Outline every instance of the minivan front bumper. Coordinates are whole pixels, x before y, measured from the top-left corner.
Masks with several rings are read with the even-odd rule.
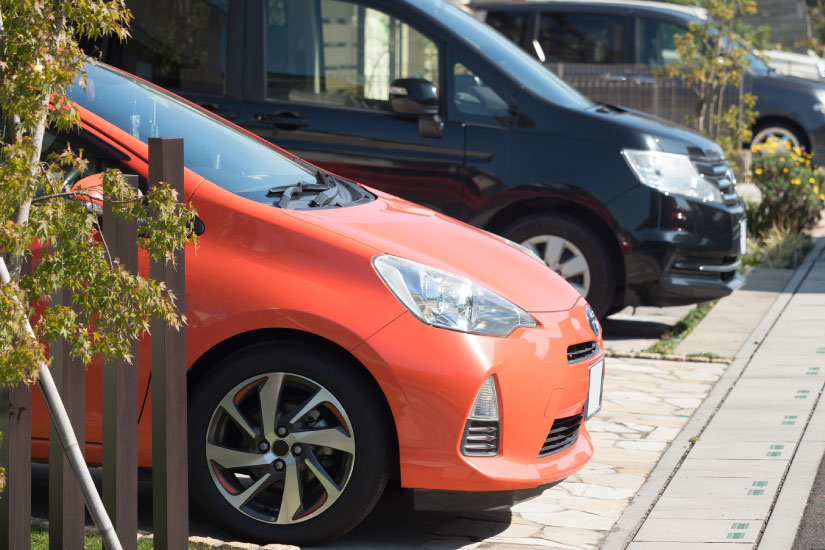
[[[695,303],[727,296],[744,283],[745,279],[737,272],[745,241],[744,207],[741,202],[728,206],[661,194],[658,230],[641,232],[635,235],[632,254],[625,254],[627,286],[626,305],[670,306]]]

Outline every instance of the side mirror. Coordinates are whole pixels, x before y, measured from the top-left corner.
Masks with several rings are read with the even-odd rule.
[[[389,96],[391,105],[395,113],[409,115],[434,115],[438,113],[439,105],[438,93],[435,85],[426,79],[420,78],[404,78],[395,80],[390,84]]]
[[[102,205],[103,201],[102,188],[103,190],[102,181],[103,174],[99,173],[82,178],[72,186],[72,192],[77,193],[77,199],[81,201],[89,211],[95,213],[100,218],[103,214],[103,210]]]
[[[422,78],[405,78],[394,80],[391,84],[389,94],[391,107],[397,114],[419,116],[418,126],[419,134],[423,137],[441,138],[442,134],[443,123],[438,114],[439,106],[439,100],[437,88],[432,82]]]

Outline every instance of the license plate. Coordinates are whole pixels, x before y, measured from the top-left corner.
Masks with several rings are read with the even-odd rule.
[[[747,234],[746,219],[743,218],[740,222],[740,254],[745,254],[747,251]]]
[[[602,359],[589,367],[589,388],[587,402],[585,409],[585,418],[589,419],[598,412],[599,412],[602,406],[604,371],[604,360]]]

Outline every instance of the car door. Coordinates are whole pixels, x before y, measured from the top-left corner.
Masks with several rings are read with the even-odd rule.
[[[688,32],[683,24],[646,14],[639,14],[636,20],[635,58],[639,66],[645,69],[652,75],[657,71],[663,71],[668,64],[678,60],[674,36]],[[640,105],[636,108],[662,117],[680,124],[687,124],[690,117],[695,116],[697,103],[695,94],[677,77],[666,77],[653,80],[639,88]]]
[[[244,61],[243,54],[244,22],[247,2],[224,0],[188,0],[184,2],[168,2],[164,0],[126,0],[127,5],[134,17],[130,27],[131,37],[124,42],[108,37],[84,48],[92,55],[100,54],[103,60],[112,65],[176,93],[229,120],[236,120],[242,102]]]
[[[400,3],[340,0],[285,0],[277,2],[258,1],[247,19],[246,102],[243,114],[236,122],[277,145],[332,172],[391,193],[453,216],[458,215],[465,182],[463,168],[463,128],[447,120],[438,138],[420,135],[417,117],[393,112],[388,98],[394,79],[416,77],[427,79],[443,90],[443,44],[427,33],[424,22],[413,20],[398,12]]]

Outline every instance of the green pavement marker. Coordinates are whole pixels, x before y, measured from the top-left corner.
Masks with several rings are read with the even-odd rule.
[[[747,530],[749,526],[749,523],[733,523],[731,527],[731,531],[727,535],[727,539],[741,539],[745,537],[745,533],[741,532],[743,530]]]
[[[816,350],[816,354],[825,354],[825,347],[818,347]]]
[[[757,496],[762,495],[764,494],[764,490],[760,489],[750,489],[747,494],[750,496]]]
[[[769,484],[768,483],[767,481],[756,481],[752,483],[753,488],[754,487],[765,487]]]
[[[766,456],[769,457],[776,457],[781,456],[781,452],[772,451],[774,452],[770,452],[766,453]]]
[[[783,425],[794,425],[797,418],[797,416],[795,415],[787,415],[784,418],[782,422]]]
[[[782,445],[775,444],[770,446],[771,449],[778,450],[784,449],[784,447],[786,446]]]

